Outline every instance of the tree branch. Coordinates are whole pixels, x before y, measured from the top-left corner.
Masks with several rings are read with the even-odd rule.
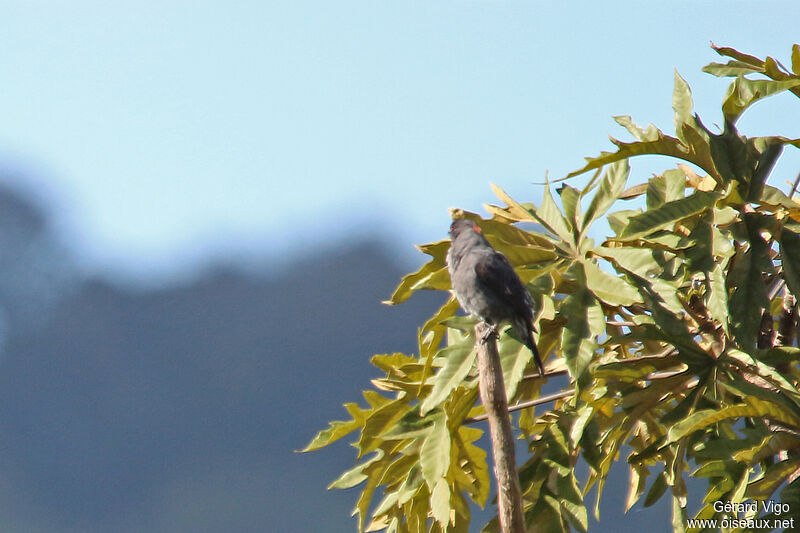
[[[525,374],[521,379],[525,381],[545,378],[555,376],[568,374],[568,370],[566,369],[557,370],[545,371],[544,376],[537,373],[535,374]]]
[[[479,388],[481,400],[489,423],[494,462],[494,467],[498,490],[498,515],[502,533],[525,533],[525,526],[519,478],[516,467],[515,451],[501,364],[497,348],[496,337],[487,324],[479,322],[475,327],[479,376]]]
[[[519,403],[509,407],[507,409],[509,413],[547,403],[570,396],[574,393],[574,389],[569,389],[528,401]],[[488,419],[487,413],[470,418],[464,419],[463,423],[468,424],[486,420]]]

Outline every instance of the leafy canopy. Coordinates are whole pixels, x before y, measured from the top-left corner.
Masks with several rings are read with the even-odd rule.
[[[588,517],[584,495],[596,485],[595,515],[609,470],[624,451],[630,475],[627,509],[643,499],[646,507],[666,495],[672,502],[674,531],[688,527],[686,474],[709,480],[697,518],[722,518],[729,515],[714,509],[713,501],[765,500],[779,490],[781,500],[800,513],[800,414],[797,298],[800,293],[800,204],[792,198],[797,184],[786,194],[766,181],[785,146],[800,147],[800,140],[780,136],[746,137],[735,126],[742,113],[760,99],[789,90],[800,98],[800,46],[794,45],[790,70],[771,57],[762,60],[729,48],[713,48],[729,61],[705,66],[704,72],[733,78],[722,104],[724,126],[714,133],[694,114],[690,88],[676,72],[672,102],[675,131],[674,137],[651,125],[643,129],[626,116],[614,118],[634,137],[630,143],[612,139],[616,149],[586,160],[586,165],[566,177],[596,171],[583,190],[564,184],[558,189],[560,209],[547,185],[540,205],[520,203],[493,185],[502,206],[488,204],[489,220],[464,211],[458,214],[478,221],[492,244],[507,256],[538,303],[539,346],[551,372],[566,371],[572,384],[548,411],[535,415],[533,408],[520,409],[515,421],[519,436],[527,441],[529,453],[519,471],[528,526],[533,531],[587,531]],[[355,508],[359,530],[397,532],[467,532],[470,521],[469,499],[484,507],[491,496],[487,451],[475,444],[484,432],[476,421],[484,412],[478,400],[472,318],[456,316],[458,305],[452,296],[418,331],[419,353],[374,355],[371,362],[385,374],[363,393],[366,405],[345,404],[350,420],[333,422],[313,439],[304,451],[316,450],[355,432],[358,464],[331,484],[331,488],[363,487]],[[498,341],[509,403],[523,406],[537,403],[543,386],[526,348],[505,334]],[[400,304],[418,290],[450,290],[445,261],[449,240],[419,247],[430,259],[419,271],[405,276],[388,303]],[[678,165],[631,187],[629,159],[639,155],[667,155]],[[599,245],[587,236],[592,223],[604,218],[613,232]],[[608,211],[633,198],[644,200],[644,208]],[[574,469],[579,457],[590,466],[587,479],[578,479]],[[516,223],[539,223],[544,232],[523,231]],[[484,531],[498,531],[496,518]]]

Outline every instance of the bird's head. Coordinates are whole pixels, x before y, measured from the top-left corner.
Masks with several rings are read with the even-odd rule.
[[[451,240],[455,240],[458,236],[463,234],[466,232],[473,232],[478,234],[482,234],[482,230],[478,224],[472,220],[464,218],[459,218],[454,220],[450,226],[449,235],[450,233]]]

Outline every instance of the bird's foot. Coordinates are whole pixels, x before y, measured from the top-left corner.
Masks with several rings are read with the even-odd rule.
[[[497,336],[497,329],[496,325],[487,323],[489,322],[484,322],[485,327],[482,335],[481,336],[481,343],[484,344],[493,336]]]

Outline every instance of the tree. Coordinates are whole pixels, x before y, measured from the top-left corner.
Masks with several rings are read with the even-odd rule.
[[[713,47],[728,63],[706,65],[704,72],[734,78],[721,104],[725,123],[719,132],[710,131],[694,112],[689,85],[676,72],[674,85],[675,137],[652,126],[642,129],[626,116],[614,118],[635,138],[631,143],[613,139],[616,150],[602,153],[564,179],[595,170],[587,187],[559,186],[560,210],[547,184],[541,204],[520,203],[493,185],[504,206],[486,205],[490,218],[463,211],[455,214],[477,220],[491,243],[508,257],[538,304],[539,348],[549,367],[547,377],[567,372],[570,384],[562,393],[545,398],[528,349],[505,334],[498,342],[507,394],[518,434],[527,441],[529,454],[519,470],[527,526],[530,531],[587,531],[586,493],[596,486],[595,514],[609,470],[625,451],[630,477],[627,509],[643,497],[647,506],[668,493],[672,502],[674,531],[688,528],[686,474],[709,480],[706,493],[691,496],[705,503],[694,518],[756,517],[787,518],[786,506],[800,514],[800,355],[797,298],[800,293],[800,202],[793,199],[800,175],[786,194],[766,181],[786,144],[800,149],[800,140],[780,136],[746,137],[737,130],[737,120],[749,106],[761,99],[787,90],[800,97],[800,45],[793,45],[791,70],[770,57],[762,60],[729,48]],[[386,374],[363,393],[367,405],[345,404],[351,420],[331,422],[304,450],[316,450],[356,431],[359,464],[332,483],[332,489],[364,485],[355,509],[359,530],[397,532],[466,532],[471,519],[467,498],[484,507],[491,489],[485,450],[474,444],[483,433],[476,423],[485,415],[476,388],[474,320],[456,315],[458,304],[452,296],[419,330],[419,355],[396,353],[373,356],[372,363]],[[450,290],[445,260],[449,240],[419,247],[430,259],[419,271],[405,276],[388,303],[399,304],[419,290]],[[629,159],[641,155],[667,155],[677,166],[629,187]],[[782,505],[765,511],[760,505],[721,509],[714,501],[763,501],[771,498]],[[599,245],[587,236],[591,225],[604,218],[614,233]],[[638,199],[643,207],[606,213],[619,203]],[[589,465],[586,480],[575,474],[579,458]],[[545,231],[524,231],[517,223],[538,223]],[[537,414],[532,406],[550,402],[551,409]],[[483,530],[498,531],[496,519]],[[383,498],[371,505],[379,487]]]

